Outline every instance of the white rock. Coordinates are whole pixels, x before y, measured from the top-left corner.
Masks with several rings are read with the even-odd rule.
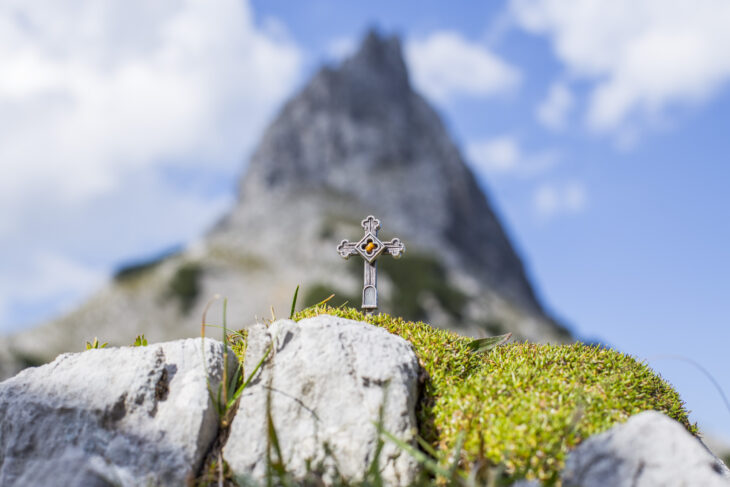
[[[205,339],[205,368],[201,339],[189,339],[147,346],[89,350],[81,353],[60,355],[54,362],[40,367],[28,369],[0,384],[0,486],[183,485],[192,480],[218,430],[218,417],[207,390],[206,367],[212,388],[217,388],[221,376],[223,360],[223,344],[214,340]],[[235,356],[230,352],[229,367],[235,367]]]
[[[679,423],[656,411],[646,411],[630,418],[627,422],[588,439],[569,455],[563,475],[564,487],[577,486],[587,487],[620,486],[643,487],[699,486],[708,487],[730,485],[725,466]]]
[[[245,363],[246,372],[250,373],[274,340],[274,351],[259,375],[244,393],[227,442],[223,450],[224,456],[237,475],[261,480],[265,474],[267,450],[266,413],[268,395],[271,414],[287,471],[296,477],[302,477],[307,472],[307,460],[313,465],[323,462],[325,482],[330,480],[335,462],[340,473],[348,480],[360,480],[374,459],[378,437],[376,425],[382,404],[384,429],[407,442],[412,442],[416,429],[415,410],[420,369],[416,355],[408,342],[377,327],[365,323],[323,315],[296,323],[289,320],[278,321],[267,327],[258,324],[249,331]],[[390,485],[405,485],[413,481],[419,466],[408,454],[386,440],[379,463],[383,478]],[[333,454],[325,455],[325,443]]]

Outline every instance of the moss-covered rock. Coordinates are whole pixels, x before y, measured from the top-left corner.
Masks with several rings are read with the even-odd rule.
[[[618,351],[580,343],[559,346],[518,343],[501,346],[486,354],[474,353],[469,348],[470,339],[418,322],[408,322],[385,315],[366,316],[353,309],[324,307],[305,309],[295,316],[296,320],[325,313],[366,322],[382,327],[412,343],[429,378],[424,386],[418,413],[420,435],[434,447],[443,452],[453,451],[460,433],[465,435],[460,465],[468,470],[480,460],[503,469],[504,475],[513,480],[521,478],[538,479],[548,484],[556,483],[568,452],[585,438],[603,431],[641,411],[652,409],[660,411],[680,422],[692,433],[696,433],[696,426],[689,423],[687,413],[678,394],[644,363]]]

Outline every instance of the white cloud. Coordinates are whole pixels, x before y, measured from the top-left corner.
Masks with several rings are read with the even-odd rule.
[[[100,284],[104,277],[104,272],[100,270],[69,259],[65,256],[44,252],[33,256],[31,270],[26,278],[12,283],[4,282],[2,286],[6,292],[12,285],[20,287],[19,296],[28,299],[34,299],[38,297],[47,298],[59,293],[66,293],[81,290],[90,290]]]
[[[545,126],[553,130],[561,130],[565,128],[567,124],[567,117],[574,105],[574,98],[570,90],[565,83],[554,83],[550,88],[546,98],[538,107],[536,113],[537,119]]]
[[[575,181],[561,184],[544,183],[536,189],[533,199],[534,207],[537,213],[541,218],[548,219],[561,214],[575,214],[583,212],[586,208],[588,203],[588,193],[583,183]]]
[[[8,332],[19,324],[11,322],[13,305],[26,306],[41,302],[52,302],[62,300],[68,300],[67,306],[73,303],[74,298],[88,293],[102,284],[106,273],[101,269],[92,267],[70,259],[63,255],[46,252],[42,252],[29,256],[28,265],[22,273],[5,272],[0,275],[0,332]]]
[[[337,60],[343,59],[349,56],[355,52],[357,48],[357,43],[354,37],[338,37],[329,42],[326,48],[326,51],[329,56]]]
[[[271,37],[254,26],[247,3],[234,0],[201,1],[100,3],[89,0],[71,5],[50,0],[45,2],[3,2],[0,11],[0,157],[9,176],[0,179],[0,191],[4,205],[16,204],[29,187],[62,198],[85,198],[108,190],[122,173],[162,162],[208,159],[210,163],[228,163],[239,156],[270,110],[291,87],[300,63],[300,53],[289,40]]]
[[[511,135],[504,135],[498,137],[475,141],[468,144],[466,150],[468,159],[476,170],[487,175],[503,175],[508,174],[526,177],[541,173],[549,169],[559,162],[559,154],[554,151],[545,151],[533,153],[525,153],[517,138]]]
[[[442,103],[459,96],[486,97],[507,92],[515,88],[520,82],[521,77],[519,71],[493,53],[483,45],[466,40],[459,33],[450,31],[438,31],[425,38],[409,40],[406,45],[405,51],[415,87],[429,97]]]
[[[646,0],[638,2],[633,0],[617,0],[609,2],[598,0],[584,0],[570,3],[560,0],[512,0],[511,9],[518,23],[528,31],[549,36],[557,56],[567,67],[572,78],[595,81],[590,97],[587,118],[589,126],[598,131],[620,130],[625,123],[634,117],[646,122],[673,104],[698,102],[714,94],[730,77],[730,4],[725,0]]]
[[[291,92],[301,71],[302,54],[280,23],[270,19],[257,26],[246,0],[177,0],[110,2],[83,1],[73,2],[9,0],[0,4],[0,244],[2,255],[13,255],[13,269],[3,265],[4,280],[28,276],[28,282],[36,282],[52,270],[61,271],[61,267],[36,264],[37,255],[53,255],[82,266],[108,267],[122,256],[149,253],[197,234],[230,202],[231,181],[239,172],[241,162],[281,100]],[[26,291],[10,287],[4,292],[5,309],[10,309],[13,300],[27,299]],[[68,285],[78,293],[89,287]]]

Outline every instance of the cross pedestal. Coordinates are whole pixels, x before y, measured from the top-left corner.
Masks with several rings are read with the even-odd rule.
[[[338,253],[345,259],[358,254],[364,259],[364,285],[362,295],[362,309],[368,314],[372,314],[377,308],[377,260],[380,255],[385,254],[398,258],[405,252],[405,247],[398,237],[384,243],[378,239],[377,234],[380,227],[380,221],[371,215],[361,222],[365,235],[357,242],[342,240],[337,249]]]

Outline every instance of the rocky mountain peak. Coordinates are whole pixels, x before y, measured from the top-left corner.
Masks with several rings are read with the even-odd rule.
[[[521,261],[514,251],[490,205],[436,112],[425,99],[411,88],[399,41],[396,37],[387,38],[371,30],[356,52],[337,67],[325,67],[285,106],[266,131],[252,158],[241,184],[240,200],[235,213],[250,214],[251,208],[273,198],[280,201],[302,192],[325,191],[359,207],[363,213],[377,215],[402,232],[423,251],[441,254],[450,267],[458,267],[481,281],[497,287],[519,305],[536,310],[540,307],[524,274]]]
[[[414,135],[418,123],[424,122],[422,114],[414,113],[421,108],[411,88],[398,37],[384,37],[372,30],[356,52],[337,67],[324,66],[301,91],[298,95],[288,102],[265,134],[261,143],[251,159],[249,169],[242,184],[243,192],[255,192],[255,188],[271,188],[289,184],[330,187],[349,190],[344,180],[354,177],[372,177],[372,172],[406,164],[413,161],[412,143],[405,137]],[[350,177],[343,176],[342,170],[347,170]]]
[[[392,99],[407,93],[410,88],[408,72],[403,57],[399,38],[395,36],[383,37],[376,31],[372,30],[365,37],[358,51],[343,63],[339,72],[341,77],[346,79],[357,94],[365,98],[374,98],[379,97]]]

